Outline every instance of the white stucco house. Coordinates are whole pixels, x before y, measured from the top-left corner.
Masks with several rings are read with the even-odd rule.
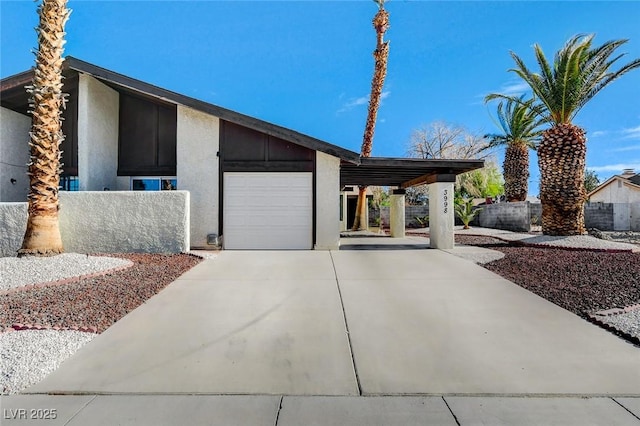
[[[588,199],[592,202],[619,203],[633,203],[640,202],[640,174],[636,174],[633,169],[625,169],[622,174],[612,176],[588,194]]]
[[[443,216],[432,215],[432,223],[442,225],[442,237],[432,236],[432,244],[444,249],[453,244],[453,207],[453,183],[457,174],[483,167],[483,160],[427,160],[380,158],[361,158],[357,153],[286,128],[145,83],[72,57],[67,57],[64,64],[65,83],[64,92],[69,94],[63,125],[66,138],[63,144],[62,190],[75,191],[186,190],[190,192],[190,239],[192,248],[209,247],[222,237],[224,249],[332,249],[338,247],[341,222],[346,221],[347,197],[341,195],[341,189],[349,185],[382,185],[402,188],[423,183],[430,183],[443,197],[434,197],[434,212],[439,205]],[[28,182],[26,174],[30,120],[26,87],[30,82],[33,72],[29,70],[0,80],[0,202],[26,201]],[[404,193],[401,189],[396,192],[398,208],[403,204]]]
[[[625,169],[621,174],[613,176],[601,184],[587,195],[588,199],[590,203],[604,203],[611,204],[613,211],[613,229],[619,231],[625,231],[629,230],[636,231],[640,230],[640,174],[636,174],[633,169]]]

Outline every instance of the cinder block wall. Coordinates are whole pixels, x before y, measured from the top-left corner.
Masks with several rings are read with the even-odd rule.
[[[479,226],[489,228],[501,229],[518,232],[528,232],[530,229],[530,203],[525,201],[524,202],[502,203],[491,204],[482,206],[482,209],[479,214]]]
[[[529,232],[533,217],[537,219],[536,223],[541,224],[542,207],[541,203],[519,202],[515,203],[499,203],[479,206],[483,209],[470,224],[477,226],[521,232]],[[619,214],[622,209],[629,216],[629,226],[619,230],[628,230],[640,232],[640,202],[621,205],[615,205],[611,203],[594,202],[585,204],[585,227],[594,228],[605,231],[613,231],[615,227],[616,206]],[[415,216],[424,216],[429,214],[428,206],[406,206],[405,217],[407,226],[418,226]],[[389,226],[389,207],[381,207],[381,214],[383,222]],[[370,225],[376,224],[374,218],[378,217],[378,212],[370,208]],[[462,223],[456,217],[456,224]]]
[[[530,223],[532,224],[541,225],[542,208],[542,204],[538,202],[539,203],[529,203],[530,217]]]
[[[144,252],[155,253],[179,253],[189,250],[189,191],[130,192],[109,191],[111,192],[60,192],[60,226],[65,252],[88,253]],[[20,248],[26,227],[27,213],[27,203],[0,203],[0,257],[16,256],[16,251]]]
[[[596,202],[594,203],[585,203],[585,224],[586,228],[596,228],[600,230],[609,231],[614,229],[614,207],[612,203],[606,203]]]
[[[630,220],[630,229],[631,231],[640,232],[640,202],[630,203],[630,211],[631,215]]]
[[[429,208],[428,204],[423,206],[405,206],[405,223],[406,227],[416,227],[420,226],[415,217],[423,217],[429,215]],[[390,207],[381,207],[380,212],[380,216],[386,227],[389,227],[390,221]],[[375,221],[379,214],[377,209],[369,208],[369,224],[372,226],[377,226]]]

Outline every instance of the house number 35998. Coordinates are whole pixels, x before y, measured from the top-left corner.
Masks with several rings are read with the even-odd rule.
[[[447,214],[448,212],[448,204],[449,194],[448,189],[444,189],[443,192],[443,210],[444,214]]]

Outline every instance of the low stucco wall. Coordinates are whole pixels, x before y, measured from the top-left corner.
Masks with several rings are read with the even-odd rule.
[[[6,202],[0,204],[0,257],[8,257],[15,256],[17,251],[21,246],[26,227],[27,217],[27,203],[12,203]]]
[[[60,226],[65,252],[88,253],[144,252],[157,253],[175,253],[184,252],[189,249],[189,191],[134,192],[112,192],[60,192]],[[2,236],[0,240],[0,256],[15,256],[21,244],[26,226],[27,214],[27,203],[0,203],[0,229]]]

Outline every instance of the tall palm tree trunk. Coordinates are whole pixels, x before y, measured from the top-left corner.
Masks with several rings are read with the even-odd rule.
[[[32,111],[32,122],[30,134],[30,163],[28,167],[28,173],[30,181],[30,190],[28,196],[28,217],[27,226],[21,249],[17,252],[20,256],[29,255],[47,256],[64,252],[58,223],[58,196],[61,162],[60,145],[64,139],[61,122],[61,115],[65,100],[62,90],[62,73],[64,37],[64,27],[70,13],[67,7],[67,0],[44,0],[38,8],[39,24],[36,30],[38,34],[38,47],[33,82],[27,89],[31,95],[30,104]]]
[[[586,138],[584,130],[573,124],[568,123],[556,125],[543,133],[543,138],[538,149],[538,160],[541,178],[540,185],[540,195],[542,206],[542,230],[545,235],[580,235],[585,233],[584,216],[584,204],[586,200],[586,191],[584,187],[585,162],[586,154]]]
[[[389,17],[388,13],[384,8],[384,1],[379,2],[380,7],[373,20],[373,25],[376,31],[377,37],[377,43],[376,48],[373,54],[375,62],[374,71],[371,87],[371,91],[368,111],[361,150],[361,157],[370,157],[372,149],[373,140],[378,111],[381,99],[382,91],[387,71],[387,64],[389,49],[389,42],[383,40],[384,34],[387,30],[389,25]],[[360,230],[367,229],[368,225],[366,222],[366,186],[360,186],[356,208],[356,214],[352,230]]]
[[[513,143],[508,145],[505,154],[505,159],[503,165],[505,183],[504,187],[505,191],[505,196],[508,202],[512,202],[525,201],[527,196],[528,190],[529,166],[529,147],[523,143],[517,144]]]

